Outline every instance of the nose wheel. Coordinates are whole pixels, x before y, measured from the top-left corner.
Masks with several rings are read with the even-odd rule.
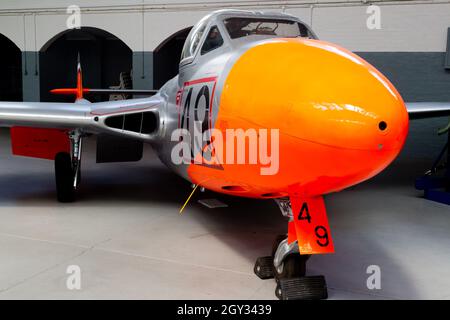
[[[289,242],[287,235],[280,235],[274,240],[271,256],[257,258],[254,268],[255,274],[261,279],[275,279],[276,283],[275,295],[281,300],[310,300],[325,299],[328,297],[326,281],[324,276],[306,276],[306,264],[311,255],[301,255],[300,253],[297,240]],[[292,220],[292,212],[289,200],[277,200],[283,203],[278,203],[283,215]]]
[[[255,264],[254,271],[259,278],[264,280],[269,279],[275,279],[276,283],[275,295],[281,300],[309,300],[326,299],[328,296],[326,282],[324,276],[306,276],[306,264],[311,255],[300,255],[296,242],[292,245],[287,244],[287,235],[282,235],[277,237],[274,242],[272,255],[258,258]]]
[[[307,277],[303,277],[286,279],[282,279],[278,281],[276,286],[275,295],[281,300],[315,300],[326,299],[328,298],[325,277],[323,276],[309,276]]]

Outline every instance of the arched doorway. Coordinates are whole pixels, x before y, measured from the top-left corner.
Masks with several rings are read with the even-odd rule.
[[[76,83],[76,73],[77,57],[79,52],[82,65],[84,86],[87,88],[106,88],[119,85],[121,73],[130,73],[132,69],[132,51],[125,43],[115,36],[110,33],[100,29],[88,27],[66,31],[57,35],[52,39],[41,49],[39,62],[40,68],[40,87],[41,101],[50,101],[73,102],[73,97],[55,96],[49,93],[50,89],[66,87],[75,87]],[[101,101],[108,100],[110,96],[89,96],[89,101]]]
[[[0,35],[0,85],[0,101],[22,101],[22,57],[21,50],[9,39],[1,34]]]
[[[182,49],[185,41],[192,27],[189,27],[179,31],[168,38],[155,49],[154,54],[154,88],[158,89],[163,86],[166,82],[178,74],[178,68],[180,60]]]

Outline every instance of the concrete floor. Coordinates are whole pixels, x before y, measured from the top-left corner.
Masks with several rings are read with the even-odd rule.
[[[178,212],[191,190],[189,184],[163,167],[149,149],[143,162],[128,164],[94,164],[93,140],[89,141],[83,164],[83,179],[78,201],[73,204],[58,204],[54,198],[53,163],[46,161],[9,156],[8,130],[0,133],[0,299],[132,299],[274,299],[274,280],[258,280],[252,271],[255,259],[268,253],[276,235],[285,231],[286,225],[274,202],[231,198],[209,194],[201,195],[191,202],[182,216]],[[412,132],[402,155],[393,165],[376,178],[344,192],[327,196],[326,201],[336,252],[332,255],[312,257],[309,264],[309,274],[323,274],[327,278],[330,299],[446,299],[450,298],[450,207],[424,200],[413,187],[414,179],[426,169],[444,139],[434,136],[434,130],[446,120],[412,123]],[[366,269],[370,264],[381,267],[381,290],[368,290]],[[81,290],[67,290],[67,268],[70,264],[81,267]],[[227,203],[229,208],[208,209],[195,202],[202,197],[215,197]]]

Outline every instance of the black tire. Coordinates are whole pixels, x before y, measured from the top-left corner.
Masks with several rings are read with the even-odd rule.
[[[55,175],[56,183],[57,199],[59,202],[66,203],[73,202],[75,199],[75,190],[73,186],[73,177],[74,173],[72,167],[72,163],[71,156],[67,153],[58,153],[55,158]]]
[[[328,298],[327,285],[324,276],[311,276],[309,277],[304,277],[289,279],[282,279],[279,281],[277,283],[275,294],[280,300],[313,300],[326,299]]]
[[[283,262],[283,267],[281,273],[275,270],[275,279],[289,279],[293,278],[304,277],[306,273],[306,260],[310,257],[306,256],[302,256],[299,254],[289,254]]]

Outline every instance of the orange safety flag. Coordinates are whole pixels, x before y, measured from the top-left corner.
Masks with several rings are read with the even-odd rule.
[[[319,254],[334,253],[334,247],[331,235],[326,212],[324,201],[322,196],[314,197],[305,197],[295,193],[289,193],[293,216],[293,220],[289,224],[288,240],[290,243],[294,236],[294,231],[298,242],[299,250],[301,254]]]

